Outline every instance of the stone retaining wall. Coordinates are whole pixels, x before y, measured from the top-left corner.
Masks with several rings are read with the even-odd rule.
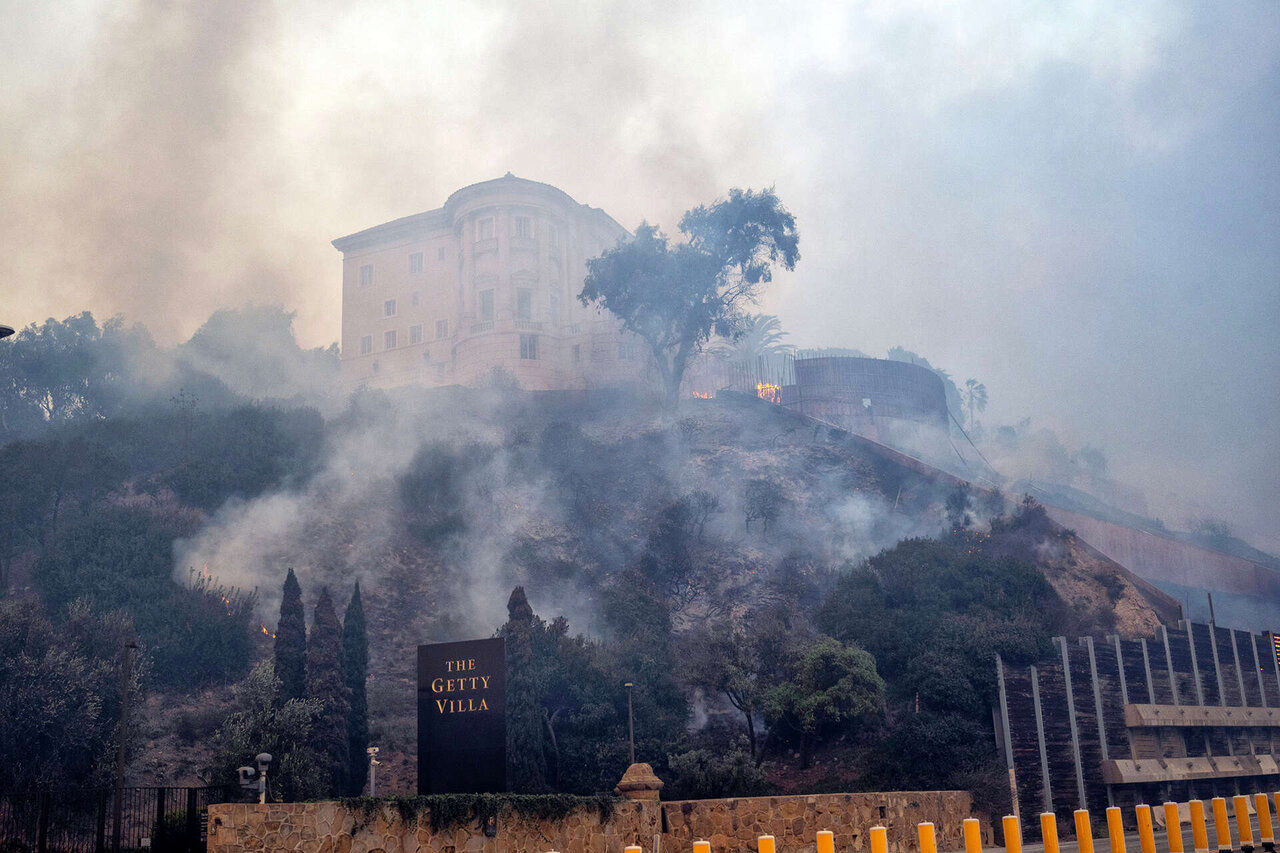
[[[935,824],[939,850],[958,850],[962,848],[962,821],[971,816],[972,802],[968,792],[958,791],[831,794],[666,802],[660,804],[665,812],[664,846],[674,853],[688,853],[694,840],[709,839],[713,853],[754,853],[758,835],[774,835],[779,853],[814,853],[816,831],[827,828],[833,832],[837,852],[868,850],[867,829],[878,824],[886,827],[890,853],[904,853],[918,848],[917,823],[930,822]]]
[[[664,802],[621,800],[607,822],[601,822],[597,808],[585,807],[560,820],[538,820],[509,813],[499,816],[496,838],[486,838],[474,824],[433,833],[425,816],[412,827],[401,820],[393,808],[385,808],[371,819],[334,802],[287,804],[219,804],[209,806],[208,853],[529,853],[621,853],[625,845],[638,844],[650,853],[660,844],[663,853],[690,853],[694,839],[711,840],[713,853],[747,853],[755,850],[755,839],[764,833],[776,836],[779,853],[813,853],[818,829],[832,829],[839,852],[867,850],[866,829],[877,824],[887,826],[890,853],[907,853],[916,847],[916,823],[930,820],[937,827],[940,850],[959,849],[961,821],[970,816],[971,798],[965,791],[809,795]]]

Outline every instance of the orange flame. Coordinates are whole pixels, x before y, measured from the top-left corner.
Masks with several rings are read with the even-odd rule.
[[[757,384],[757,396],[766,401],[777,405],[781,405],[782,401],[781,389],[779,385],[761,382]]]
[[[692,393],[692,397],[698,399],[712,399],[714,396],[712,392],[705,392],[695,391]]]

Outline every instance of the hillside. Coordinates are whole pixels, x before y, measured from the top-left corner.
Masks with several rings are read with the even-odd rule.
[[[137,780],[190,779],[208,762],[210,738],[221,721],[232,683],[270,651],[283,572],[296,568],[309,606],[324,585],[342,602],[356,579],[362,584],[370,638],[369,708],[373,741],[381,745],[386,789],[412,789],[415,721],[414,652],[418,643],[492,635],[508,618],[504,608],[513,586],[524,585],[532,608],[567,639],[581,631],[593,661],[641,635],[673,663],[698,633],[731,623],[783,645],[843,629],[821,622],[848,571],[903,540],[943,538],[947,571],[1037,574],[1055,601],[1031,632],[1149,634],[1161,619],[1177,618],[1170,601],[1035,511],[1011,506],[854,436],[816,424],[756,398],[731,395],[685,402],[676,416],[619,393],[527,394],[516,391],[450,389],[360,395],[338,416],[252,406],[210,412],[162,410],[67,428],[40,442],[17,442],[2,449],[10,475],[54,481],[9,502],[5,517],[25,545],[10,554],[9,594],[36,594],[52,611],[81,595],[131,613],[151,662],[143,747],[131,767]],[[637,708],[654,752],[671,754],[685,786],[712,785],[701,751],[718,738],[737,744],[737,713],[718,694],[678,677]],[[886,646],[876,657],[888,684],[889,712],[877,726],[895,727],[895,703],[920,693],[910,669],[895,669]],[[762,768],[780,784],[792,759],[811,748],[782,734]],[[602,787],[615,772],[613,753],[589,758],[576,787]],[[835,728],[813,743],[820,766],[824,748],[843,755],[858,745]],[[879,775],[851,769],[842,786],[898,779],[882,767]],[[974,708],[981,704],[990,666],[977,662]],[[855,624],[842,639],[877,649]],[[58,479],[48,477],[48,466],[69,458]],[[981,729],[981,710],[965,709],[971,724]],[[571,749],[577,721],[556,749]],[[608,677],[596,689],[617,701]]]

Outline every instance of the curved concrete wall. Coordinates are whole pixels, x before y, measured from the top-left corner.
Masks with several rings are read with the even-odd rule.
[[[1117,524],[1046,503],[1045,509],[1053,520],[1075,532],[1098,551],[1189,606],[1198,618],[1208,616],[1204,591],[1214,592],[1215,620],[1220,625],[1266,631],[1280,622],[1280,574],[1251,561],[1203,548],[1171,538]]]
[[[929,369],[910,363],[879,359],[840,356],[836,357],[798,358],[794,362],[795,383],[782,388],[782,403],[806,415],[864,434],[875,431],[878,421],[902,421],[931,425],[945,429],[947,422],[945,391],[942,379]]]

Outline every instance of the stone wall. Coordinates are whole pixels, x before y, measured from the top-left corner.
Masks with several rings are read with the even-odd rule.
[[[878,824],[886,827],[890,853],[904,853],[918,848],[917,823],[934,822],[940,850],[962,849],[962,821],[971,816],[972,801],[968,792],[954,791],[913,792],[830,794],[665,802],[660,804],[665,813],[664,848],[682,853],[691,850],[694,840],[710,840],[713,853],[747,853],[755,850],[758,835],[775,835],[777,849],[789,853],[814,853],[816,832],[824,828],[833,831],[837,851],[868,851],[867,829]]]
[[[564,853],[622,853],[623,847],[634,842],[649,848],[659,826],[660,816],[653,803],[619,802],[608,822],[602,823],[597,808],[585,807],[556,822],[524,819],[512,814],[499,815],[496,838],[486,838],[475,823],[432,832],[428,815],[424,815],[412,826],[401,820],[393,808],[385,807],[371,819],[336,802],[268,804],[221,804],[209,806],[207,853],[384,853],[541,853],[552,850]]]
[[[780,853],[813,853],[818,829],[833,830],[838,851],[868,850],[867,829],[876,824],[887,826],[890,853],[907,853],[916,847],[916,823],[930,820],[937,827],[940,850],[960,849],[961,822],[971,814],[971,798],[967,792],[947,791],[788,796],[665,802],[620,801],[608,821],[602,824],[597,808],[585,807],[560,820],[536,820],[508,813],[500,816],[496,838],[486,838],[474,824],[433,833],[425,816],[413,827],[401,821],[393,809],[385,808],[372,820],[335,802],[292,804],[223,804],[209,806],[208,853],[415,853],[544,853],[553,849],[562,853],[620,853],[625,845],[636,844],[651,852],[659,841],[664,853],[689,853],[695,840],[711,840],[713,853],[746,853],[754,850],[758,835],[775,835]]]

